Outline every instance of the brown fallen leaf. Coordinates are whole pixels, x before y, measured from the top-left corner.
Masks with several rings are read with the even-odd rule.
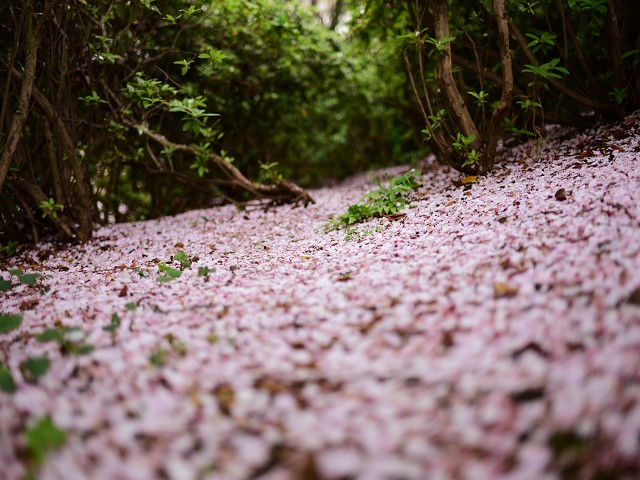
[[[216,397],[220,411],[225,415],[228,416],[231,414],[231,410],[235,402],[235,393],[233,389],[230,385],[226,384],[222,384],[215,388],[214,392],[214,396]]]
[[[595,153],[591,150],[585,150],[576,155],[576,158],[581,159],[587,158],[595,156]]]
[[[125,286],[123,286],[118,295],[120,297],[126,297],[128,294],[128,288],[126,284]]]
[[[31,300],[23,301],[23,302],[19,304],[19,307],[20,311],[30,310],[34,308],[39,304],[39,300],[37,299],[33,299]]]
[[[392,221],[396,221],[406,217],[406,213],[400,212],[395,212],[395,213],[387,215],[385,217]]]
[[[560,201],[564,201],[567,199],[567,195],[565,190],[564,188],[560,188],[560,189],[556,191],[555,196],[556,200]]]
[[[518,292],[518,288],[504,283],[494,283],[494,298],[510,298],[515,296]]]
[[[468,176],[463,178],[461,181],[463,185],[471,184],[476,183],[479,177],[476,175],[471,175],[473,176]]]
[[[184,248],[184,244],[182,242],[178,242],[173,246],[176,248]]]

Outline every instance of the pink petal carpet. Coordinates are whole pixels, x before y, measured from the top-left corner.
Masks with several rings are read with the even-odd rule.
[[[547,139],[502,151],[494,173],[471,184],[459,185],[460,175],[430,160],[423,162],[424,181],[399,219],[377,218],[363,224],[345,241],[345,231],[324,232],[324,223],[376,187],[370,174],[311,192],[317,203],[306,208],[239,209],[231,205],[142,222],[104,227],[87,244],[66,246],[49,242],[1,262],[3,279],[9,280],[8,268],[43,275],[34,286],[17,284],[0,296],[0,313],[24,315],[19,329],[0,335],[0,362],[11,372],[17,387],[13,394],[0,392],[0,477],[10,480],[23,478],[28,468],[40,479],[477,479],[640,478],[640,117],[634,117],[584,133],[554,128]],[[46,415],[68,438],[63,446],[49,451],[40,468],[27,467],[25,430]],[[93,345],[93,351],[78,355],[60,343],[37,341],[39,333],[52,327],[79,327],[68,340]],[[21,373],[20,363],[33,356],[48,356],[50,370],[36,381]],[[190,258],[179,278],[158,282],[160,263],[179,270],[178,250]]]

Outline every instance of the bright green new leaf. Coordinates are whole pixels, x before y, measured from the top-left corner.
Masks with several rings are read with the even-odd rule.
[[[157,279],[158,282],[166,282],[178,278],[182,275],[182,271],[173,268],[169,266],[164,263],[159,263],[158,266],[159,272],[163,275],[160,275]]]
[[[58,449],[65,445],[67,438],[66,434],[56,426],[49,417],[43,417],[34,425],[25,431],[27,449],[31,457],[39,466],[44,462],[47,453],[51,450]]]
[[[184,251],[180,250],[174,255],[174,260],[179,261],[182,269],[187,268],[189,268],[192,264],[192,263],[189,258]]]

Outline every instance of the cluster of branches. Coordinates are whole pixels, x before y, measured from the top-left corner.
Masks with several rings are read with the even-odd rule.
[[[396,4],[396,10],[408,13],[409,34],[404,36],[404,59],[412,90],[425,126],[424,134],[441,159],[457,170],[470,174],[486,174],[493,168],[499,139],[508,133],[523,138],[537,136],[543,123],[557,123],[582,127],[599,120],[616,118],[638,108],[640,100],[640,13],[633,0],[541,0],[531,2],[424,0],[408,0]]]
[[[220,137],[220,132],[210,123],[204,100],[180,88],[167,72],[174,66],[176,46],[187,30],[198,25],[196,14],[202,12],[180,0],[139,0],[128,2],[101,0],[89,3],[79,0],[11,0],[0,5],[0,70],[2,103],[0,121],[0,243],[10,240],[37,240],[44,234],[57,232],[63,239],[84,241],[90,238],[96,223],[123,219],[123,208],[135,209],[135,205],[123,205],[117,197],[123,177],[128,179],[129,197],[152,195],[141,200],[158,207],[167,198],[184,203],[174,210],[203,205],[214,196],[230,200],[255,198],[272,202],[312,202],[311,197],[303,190],[280,176],[268,178],[266,183],[250,181],[224,154],[215,153],[211,140]],[[79,99],[78,92],[92,92]]]

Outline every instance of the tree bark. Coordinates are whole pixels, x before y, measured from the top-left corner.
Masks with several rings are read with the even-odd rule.
[[[488,130],[486,134],[486,142],[485,149],[483,153],[479,171],[480,174],[486,174],[493,168],[495,161],[495,155],[498,141],[501,131],[501,124],[510,108],[514,88],[511,52],[509,41],[509,22],[504,0],[493,0],[493,6],[499,32],[499,43],[502,67],[502,89],[500,102],[493,112],[491,118]]]
[[[85,241],[90,239],[93,231],[92,208],[92,195],[81,164],[77,156],[74,143],[68,131],[64,122],[57,114],[52,104],[37,88],[32,85],[30,91],[36,103],[47,118],[48,121],[57,128],[58,133],[58,137],[61,142],[63,151],[66,154],[75,178],[75,183],[78,193],[79,206],[78,210],[78,221],[79,227],[77,231],[77,239],[81,241]],[[10,67],[0,58],[0,62],[9,68],[13,75],[24,81],[25,74],[22,74],[15,69]]]
[[[453,75],[452,61],[451,42],[444,42],[444,48],[438,60],[438,84],[442,90],[451,116],[456,122],[464,135],[468,137],[474,134],[475,138],[471,145],[474,149],[480,149],[480,136],[475,124],[456,85]],[[439,40],[450,36],[448,15],[447,0],[433,0],[432,7],[434,16],[435,38]]]
[[[35,77],[37,61],[38,39],[34,28],[33,19],[33,0],[24,0],[23,6],[25,19],[25,69],[22,78],[22,84],[17,107],[12,119],[9,129],[6,142],[0,156],[0,190],[1,192],[16,150],[21,138],[24,125],[28,116],[29,105],[32,93]]]

